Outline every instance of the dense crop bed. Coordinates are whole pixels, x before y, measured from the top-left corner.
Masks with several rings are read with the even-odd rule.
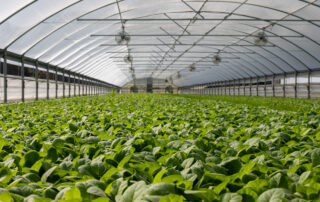
[[[70,201],[93,201],[97,202],[110,201],[162,201],[242,201],[246,202],[289,201],[298,202],[319,200],[320,182],[320,116],[317,107],[303,112],[284,112],[253,106],[238,105],[206,99],[191,99],[160,95],[109,95],[111,96],[88,97],[22,104],[5,105],[1,107],[0,125],[0,201],[49,201],[53,200]]]

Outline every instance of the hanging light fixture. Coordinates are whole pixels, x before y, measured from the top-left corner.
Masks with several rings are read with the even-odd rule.
[[[268,38],[264,31],[260,31],[262,32],[258,32],[254,37],[254,41],[255,45],[260,46],[265,46],[268,42]]]

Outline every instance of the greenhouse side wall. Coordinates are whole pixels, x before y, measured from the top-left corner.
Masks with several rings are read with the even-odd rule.
[[[178,91],[179,94],[190,94],[213,95],[229,95],[252,96],[275,97],[302,98],[320,99],[320,70],[315,71],[304,72],[267,76],[255,78],[238,79],[229,81],[216,82],[212,83],[199,84],[190,86],[180,87]]]
[[[4,72],[5,65],[3,58],[0,61],[0,103],[23,101],[29,101],[45,99],[53,99],[77,96],[92,95],[107,94],[116,88],[106,85],[95,80],[91,80],[80,75],[62,72],[58,71],[57,68],[55,70],[30,64],[22,64],[15,61],[6,60],[6,72]]]

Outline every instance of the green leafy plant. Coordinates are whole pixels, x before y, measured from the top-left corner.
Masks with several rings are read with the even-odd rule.
[[[320,201],[320,107],[317,101],[310,101],[286,99],[239,98],[223,97],[135,94],[126,95],[112,94],[112,95],[76,98],[0,105],[0,201],[89,201],[100,202],[113,201],[120,202],[143,201],[246,201]],[[279,106],[289,106],[280,111]]]

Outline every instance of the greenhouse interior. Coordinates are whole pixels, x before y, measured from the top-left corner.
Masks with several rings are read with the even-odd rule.
[[[79,202],[187,202],[191,201],[210,202],[305,202],[320,201],[320,0],[68,0],[0,0],[0,202]]]

